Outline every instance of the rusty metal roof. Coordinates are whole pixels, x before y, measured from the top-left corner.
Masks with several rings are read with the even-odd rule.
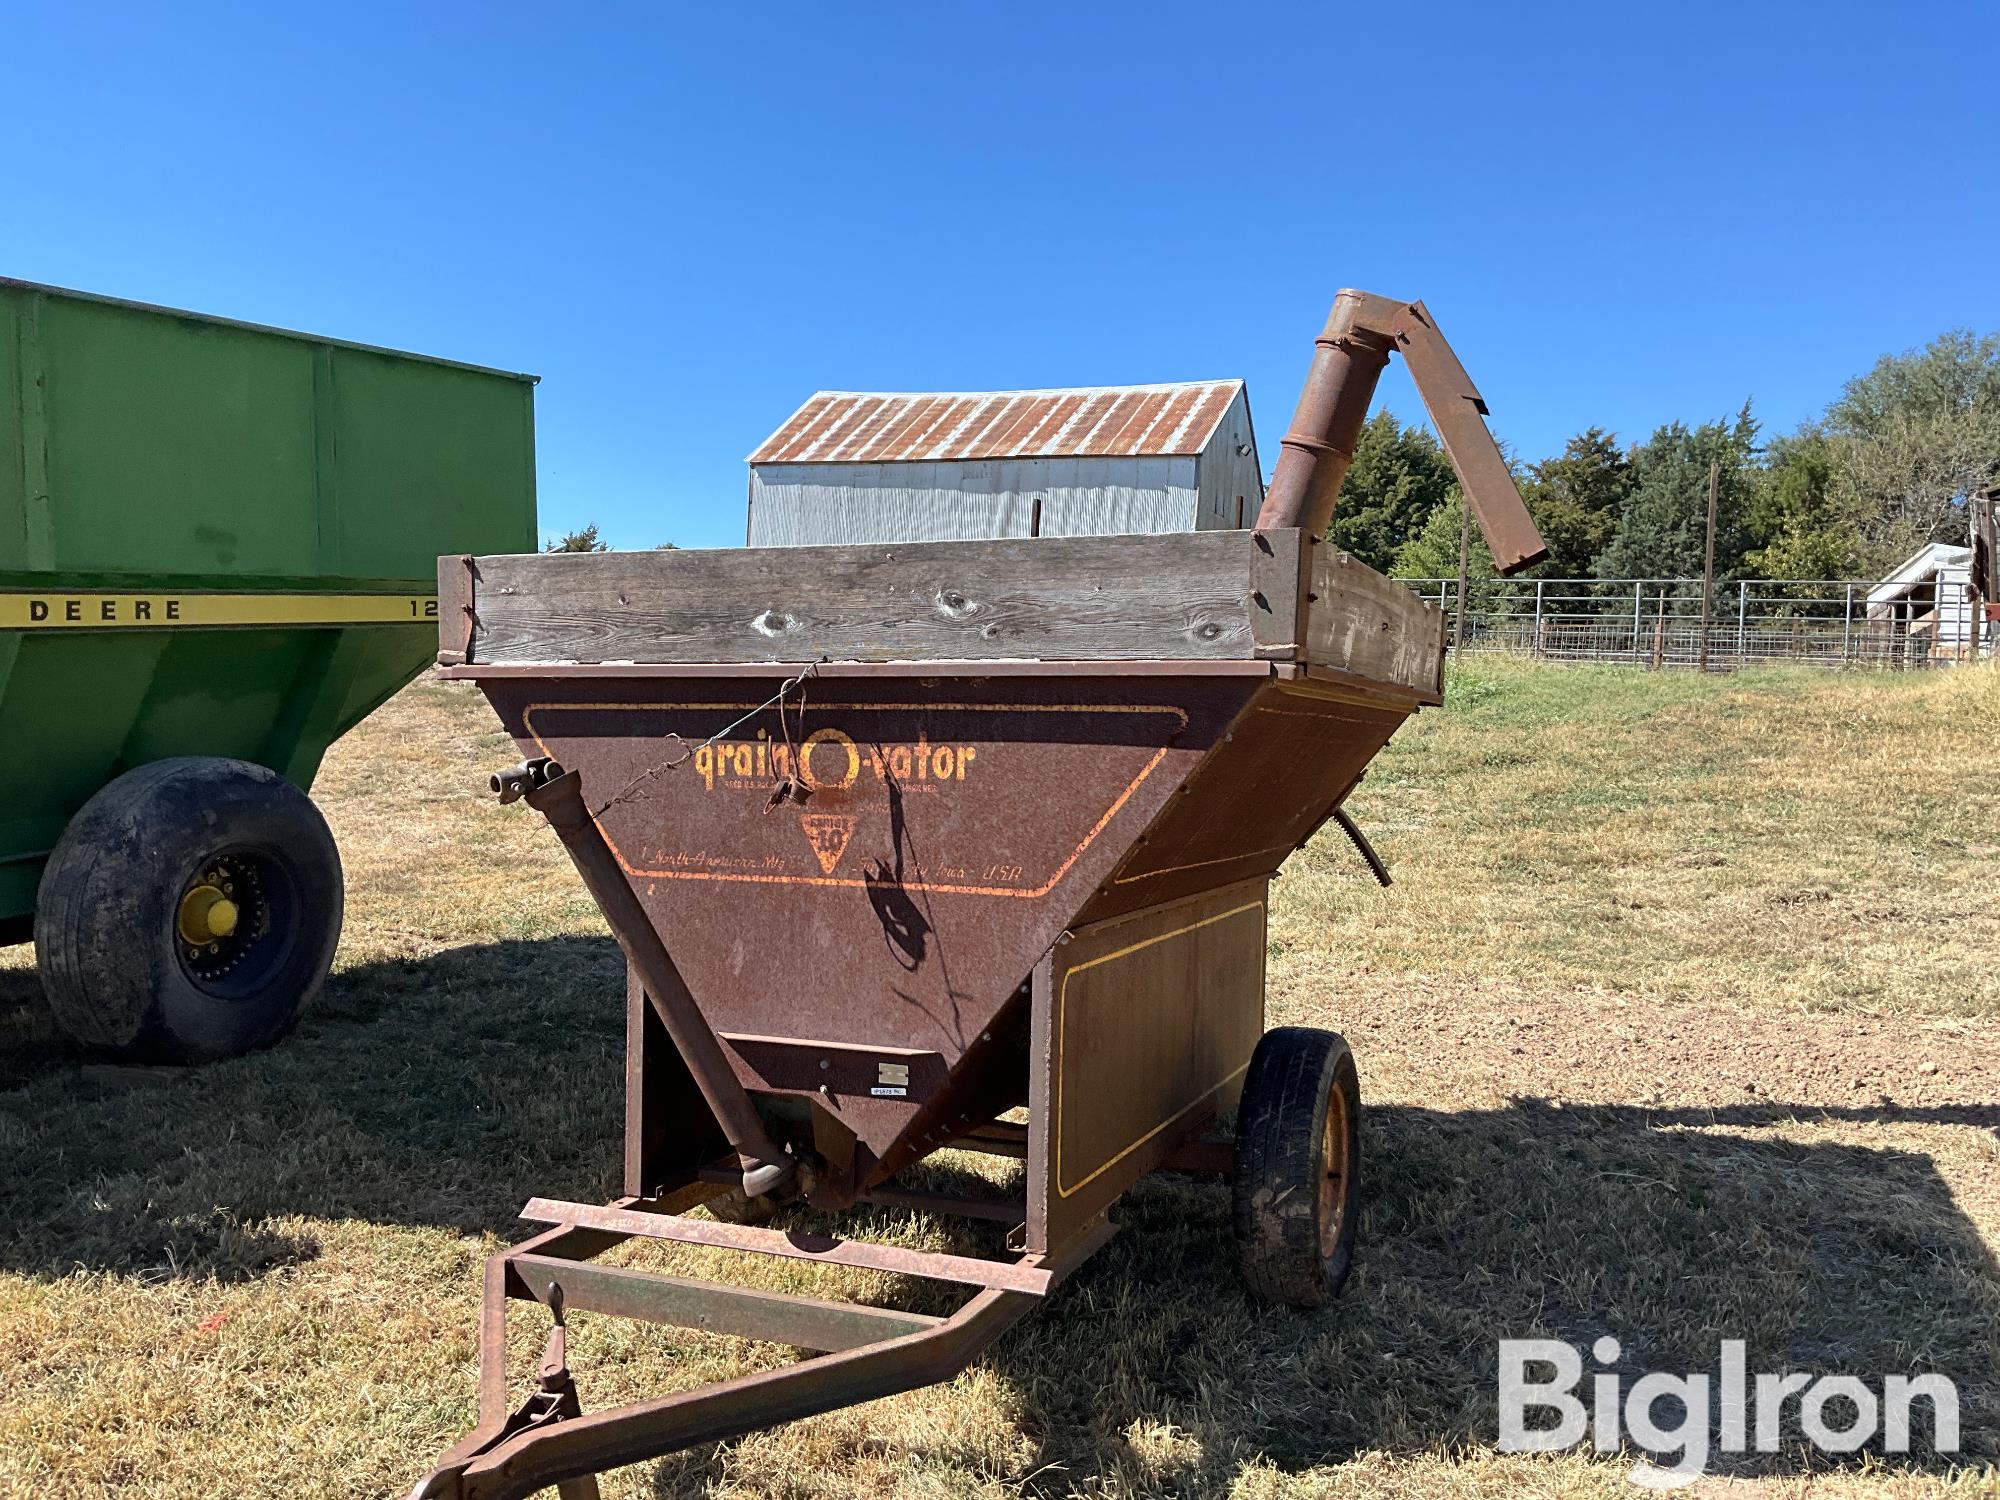
[[[817,392],[748,458],[750,464],[950,461],[1059,456],[1191,455],[1200,452],[1243,385],[1237,380],[1147,385],[968,393]]]

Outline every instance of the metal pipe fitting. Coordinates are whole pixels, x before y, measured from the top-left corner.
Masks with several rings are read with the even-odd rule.
[[[492,774],[489,779],[489,787],[503,806],[522,798],[529,792],[563,774],[563,768],[550,757],[537,757],[524,760],[517,765]]]
[[[1330,524],[1338,491],[1347,472],[1375,390],[1394,343],[1382,328],[1394,303],[1348,287],[1338,292],[1323,331],[1315,341],[1315,353],[1255,526],[1260,530],[1297,527],[1316,537]]]

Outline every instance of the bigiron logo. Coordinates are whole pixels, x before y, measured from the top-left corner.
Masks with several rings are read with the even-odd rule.
[[[1504,1339],[1498,1345],[1499,1449],[1514,1452],[1567,1449],[1589,1437],[1599,1452],[1616,1452],[1626,1437],[1654,1461],[1638,1464],[1628,1477],[1645,1488],[1668,1489],[1688,1484],[1705,1472],[1713,1451],[1775,1453],[1780,1449],[1787,1408],[1796,1413],[1798,1434],[1825,1454],[1852,1454],[1876,1439],[1889,1454],[1910,1451],[1913,1404],[1924,1401],[1934,1448],[1941,1453],[1957,1452],[1959,1444],[1958,1392],[1951,1379],[1939,1374],[1889,1375],[1875,1386],[1854,1375],[1747,1374],[1744,1340],[1721,1340],[1719,1368],[1713,1381],[1708,1373],[1643,1373],[1626,1389],[1621,1374],[1608,1368],[1590,1376],[1588,1398],[1577,1393],[1583,1381],[1583,1355],[1576,1347],[1556,1339]],[[1590,1351],[1601,1366],[1614,1366],[1623,1352],[1617,1338],[1597,1338]],[[1528,1425],[1530,1412],[1554,1413],[1554,1425]],[[1552,1373],[1531,1378],[1534,1366]]]

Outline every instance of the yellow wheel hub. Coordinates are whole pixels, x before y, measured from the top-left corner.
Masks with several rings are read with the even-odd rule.
[[[236,929],[240,914],[237,904],[217,885],[204,880],[193,887],[183,896],[178,912],[178,928],[181,938],[191,947],[200,948],[231,935]]]

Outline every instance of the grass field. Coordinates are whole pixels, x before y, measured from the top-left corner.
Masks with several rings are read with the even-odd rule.
[[[1163,1179],[1129,1198],[1118,1239],[977,1365],[949,1384],[607,1476],[606,1495],[914,1496],[1579,1496],[1624,1493],[1629,1455],[1495,1453],[1494,1342],[1501,1337],[1621,1338],[1624,1371],[1714,1369],[1718,1338],[1746,1338],[1752,1370],[1948,1373],[1961,1388],[1963,1455],[1829,1459],[1790,1445],[1700,1487],[1776,1495],[2000,1496],[2000,779],[1993,774],[2000,674],[1697,677],[1479,662],[1455,674],[1449,704],[1404,729],[1350,804],[1399,877],[1379,891],[1336,831],[1294,858],[1276,891],[1270,1019],[1336,1026],[1354,1040],[1368,1103],[1362,1257],[1343,1301],[1313,1315],[1259,1309],[1236,1289],[1220,1189]],[[0,954],[0,1495],[369,1496],[400,1494],[472,1417],[477,1268],[530,1194],[599,1201],[617,1192],[623,966],[541,819],[488,804],[482,777],[514,754],[470,690],[420,683],[335,748],[318,789],[346,857],[350,909],[337,975],[297,1034],[267,1054],[155,1082],[92,1067],[49,1030],[24,948]],[[578,1318],[572,1356],[593,1407],[778,1360],[763,1346]],[[878,1297],[909,1293],[879,1277],[782,1269],[768,1284]],[[878,1211],[869,1232],[934,1247],[953,1243],[938,1223]]]

